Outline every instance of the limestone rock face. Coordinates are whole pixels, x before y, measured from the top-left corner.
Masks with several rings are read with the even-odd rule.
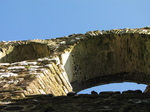
[[[106,84],[114,82],[134,82],[144,84],[150,84],[150,30],[148,26],[143,28],[131,29],[118,29],[103,31],[91,31],[84,34],[74,34],[64,37],[54,39],[38,40],[16,41],[0,42],[0,99],[4,101],[9,101],[13,99],[18,99],[27,97],[28,95],[47,94],[52,94],[55,96],[64,96],[74,91],[77,92],[90,87],[98,85]]]

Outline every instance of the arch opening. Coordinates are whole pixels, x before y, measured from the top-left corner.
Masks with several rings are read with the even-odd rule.
[[[129,90],[142,90],[140,91],[144,92],[147,85],[143,84],[139,84],[131,82],[125,82],[121,83],[113,83],[107,84],[96,86],[82,90],[77,93],[80,94],[90,94],[92,90],[93,92],[93,90],[96,91],[98,93],[105,91],[120,91],[121,92]]]

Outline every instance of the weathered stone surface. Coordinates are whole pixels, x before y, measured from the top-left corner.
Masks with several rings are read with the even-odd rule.
[[[15,112],[26,111],[26,112],[30,111],[35,112],[82,112],[80,111],[89,112],[134,112],[149,112],[150,110],[150,106],[149,108],[150,102],[149,94],[139,93],[133,93],[135,94],[129,93],[131,94],[114,94],[106,96],[106,93],[104,97],[104,94],[97,95],[99,94],[84,95],[70,96],[60,96],[54,97],[51,95],[37,95],[29,96],[25,99],[20,100],[16,100],[12,101],[12,104],[1,104],[0,107],[1,112],[10,112],[14,111],[11,109],[15,109]]]
[[[52,94],[55,96],[65,96],[73,91],[77,92],[90,87],[98,85],[106,84],[114,82],[133,82],[150,85],[150,30],[148,26],[143,28],[131,29],[126,28],[124,29],[118,29],[103,31],[91,31],[84,34],[72,34],[67,37],[63,37],[54,39],[40,40],[14,41],[4,42],[0,42],[0,100],[8,102],[14,99],[18,99],[25,98],[29,95],[46,94]],[[118,108],[120,112],[125,111],[134,110],[130,107],[135,104],[124,105],[122,101],[123,104],[121,108],[115,107],[110,106],[112,105],[101,105],[101,108],[96,108],[95,112],[98,111],[112,111]],[[145,99],[143,102],[140,98],[143,98],[146,93],[149,94],[149,85],[142,95],[141,91],[127,92],[123,92],[120,98],[124,97],[126,99],[129,95],[132,100],[131,96],[137,97],[131,94],[136,94],[140,95],[139,99],[137,101],[133,101],[129,100],[129,102],[137,102],[138,105],[140,103],[150,101]],[[115,99],[111,99],[110,102],[116,99],[115,94],[119,97],[120,93],[110,92],[104,92],[99,95],[105,98],[108,96],[113,96]],[[85,105],[82,106],[83,108],[89,105],[95,106],[92,103],[88,104],[85,100]],[[96,98],[95,93],[89,97],[86,94],[85,96],[89,98]],[[92,111],[93,107],[82,110],[88,111]],[[55,107],[46,111],[55,111]],[[8,109],[14,109],[17,105],[16,106],[7,108]],[[62,104],[61,111],[66,104]],[[79,95],[78,97],[82,98],[85,95]],[[70,102],[70,106],[74,106],[74,104]],[[5,105],[1,107],[6,109]],[[34,100],[34,102],[38,102],[38,100]],[[71,107],[66,111],[70,111]],[[81,107],[78,111],[82,111]],[[25,112],[25,108],[22,108]]]

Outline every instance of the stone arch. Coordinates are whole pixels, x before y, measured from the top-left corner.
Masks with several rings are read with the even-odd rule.
[[[79,91],[93,86],[115,82],[134,82],[144,84],[149,84],[150,80],[150,57],[150,46],[149,35],[141,34],[128,33],[120,34],[113,34],[110,33],[101,35],[93,36],[88,36],[84,39],[77,43],[73,48],[68,54],[68,58],[64,64],[64,67],[68,75],[70,83],[72,84],[74,91],[78,92]]]
[[[32,95],[39,94],[52,94],[56,96],[66,95],[73,90],[77,92],[87,88],[99,85],[111,83],[124,82],[134,82],[149,85],[150,79],[150,34],[149,36],[150,31],[147,29],[147,33],[141,33],[146,30],[140,29],[121,29],[123,30],[98,31],[88,32],[85,34],[75,34],[65,37],[55,39],[47,40],[20,41],[12,42],[0,42],[0,81],[3,82],[2,87],[6,87],[4,86],[7,82],[11,80],[17,80],[16,84],[12,83],[8,84],[11,90],[10,96],[13,96],[16,93],[21,89],[23,91],[19,91],[20,96]],[[150,90],[148,85],[146,91]],[[0,91],[3,91],[4,88],[1,88]],[[5,95],[5,92],[2,93]]]

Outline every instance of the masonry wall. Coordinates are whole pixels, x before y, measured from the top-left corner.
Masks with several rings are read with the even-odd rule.
[[[149,84],[150,80],[150,67],[150,63],[149,59],[150,55],[149,48],[150,36],[142,34],[143,35],[130,33],[131,34],[106,34],[90,37],[88,39],[84,39],[81,43],[77,44],[72,51],[71,54],[73,54],[72,59],[73,57],[74,67],[73,65],[75,72],[73,75],[74,76],[73,80],[75,85],[80,89],[76,90],[81,90],[89,87],[108,83],[116,82],[134,82],[138,83]],[[84,88],[79,88],[82,87]]]
[[[122,82],[127,81],[141,83],[145,84],[149,84],[150,80],[149,70],[150,64],[149,58],[150,54],[150,30],[146,28],[141,28],[139,29],[123,29],[119,30],[99,31],[92,31],[85,34],[73,34],[66,37],[58,38],[54,39],[40,40],[16,41],[12,42],[1,42],[0,45],[1,46],[0,53],[0,75],[1,87],[0,89],[1,99],[4,100],[14,99],[22,97],[26,97],[26,95],[47,94],[52,94],[58,96],[67,95],[68,92],[74,91],[78,92],[79,91],[92,86],[104,84],[115,82]]]

